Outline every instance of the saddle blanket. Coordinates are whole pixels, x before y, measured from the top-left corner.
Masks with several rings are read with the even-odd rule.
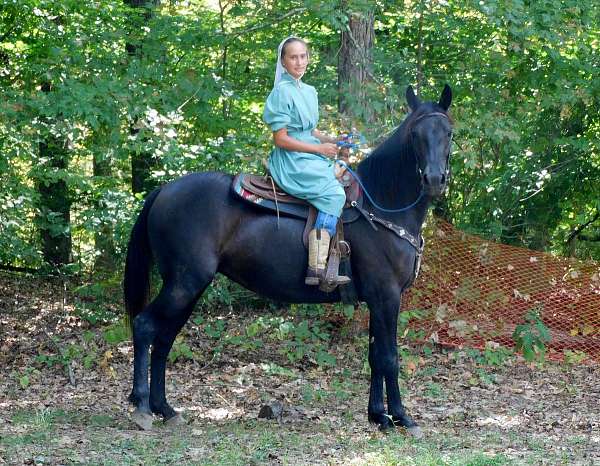
[[[242,173],[235,176],[232,185],[232,191],[245,201],[263,209],[274,212],[278,210],[280,214],[303,219],[307,219],[312,206],[307,202],[283,192],[278,186],[272,184],[271,179],[255,175]],[[343,211],[342,219],[345,224],[358,219],[359,212],[350,205],[352,201],[356,201],[362,205],[362,197],[358,183],[346,188],[347,201]]]

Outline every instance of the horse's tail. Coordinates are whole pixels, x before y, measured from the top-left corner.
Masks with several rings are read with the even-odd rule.
[[[148,195],[132,230],[128,245],[124,276],[124,298],[125,308],[127,313],[126,318],[131,329],[132,327],[134,318],[141,312],[148,303],[150,291],[150,275],[152,263],[152,253],[149,242],[147,230],[148,213],[161,189],[157,188]]]

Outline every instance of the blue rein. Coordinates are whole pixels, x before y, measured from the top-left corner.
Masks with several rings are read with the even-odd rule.
[[[392,213],[397,213],[404,212],[416,206],[422,199],[425,194],[421,185],[421,190],[417,198],[414,202],[407,206],[402,208],[396,209],[387,209],[380,206],[376,203],[367,190],[363,184],[359,177],[344,161],[340,160],[336,160],[335,162],[340,165],[346,168],[349,172],[359,184],[367,198],[375,208],[383,212]]]

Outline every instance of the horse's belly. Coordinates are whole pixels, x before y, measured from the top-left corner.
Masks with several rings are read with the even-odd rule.
[[[275,216],[261,216],[248,222],[244,222],[226,246],[221,256],[218,271],[248,289],[271,299],[286,302],[333,302],[339,300],[339,293],[323,293],[316,287],[310,287],[304,284],[304,280],[308,263],[307,258],[307,251],[302,242],[303,222],[288,218],[280,218],[278,228]]]

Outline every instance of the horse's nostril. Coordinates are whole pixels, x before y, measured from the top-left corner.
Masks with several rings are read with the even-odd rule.
[[[424,184],[428,185],[429,183],[428,177],[427,174],[424,174],[423,177]]]
[[[447,176],[443,175],[441,177],[441,185],[444,185],[446,182],[446,177]]]

